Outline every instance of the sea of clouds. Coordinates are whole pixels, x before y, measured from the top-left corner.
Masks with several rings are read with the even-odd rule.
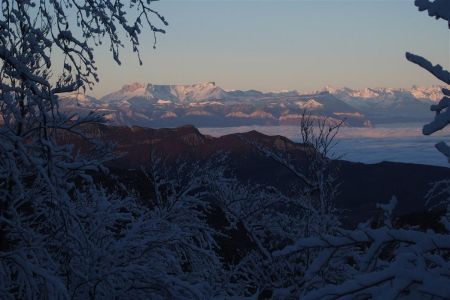
[[[422,135],[422,124],[383,124],[373,128],[363,128],[345,127],[341,128],[336,138],[336,144],[333,151],[335,155],[341,157],[346,160],[367,163],[376,163],[384,161],[388,161],[445,166],[450,166],[446,158],[435,149],[434,145],[441,141],[450,141],[450,135],[448,130],[444,130],[429,136]],[[233,133],[240,133],[255,130],[268,135],[282,135],[296,142],[300,142],[300,134],[299,127],[293,126],[243,126],[239,127],[215,128],[200,128],[201,133],[213,136],[220,136]]]

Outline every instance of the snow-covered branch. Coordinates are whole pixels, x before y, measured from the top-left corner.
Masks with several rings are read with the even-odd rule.
[[[139,36],[146,25],[153,33],[165,31],[154,24],[168,25],[163,16],[153,9],[154,1],[130,1],[126,6],[123,1],[97,0],[25,1],[7,0],[0,3],[0,268],[0,299],[66,299],[142,297],[146,295],[163,298],[170,294],[177,298],[187,295],[198,295],[199,289],[180,276],[180,256],[173,260],[174,249],[186,244],[191,236],[179,234],[165,217],[153,216],[145,207],[131,208],[135,203],[133,198],[118,199],[114,194],[107,194],[91,177],[92,172],[105,171],[103,162],[113,157],[108,147],[86,135],[86,124],[102,122],[102,117],[94,113],[86,116],[65,115],[59,111],[57,94],[92,86],[98,79],[93,47],[109,40],[114,59],[119,62],[119,50],[127,39],[135,52],[139,51]],[[81,153],[71,145],[62,142],[67,135],[76,135],[88,141],[92,151]],[[148,270],[160,269],[150,276]],[[177,238],[169,244],[166,238]],[[144,264],[153,260],[152,266]]]
[[[421,56],[417,55],[407,52],[406,55],[407,60],[422,67],[423,68],[428,71],[440,80],[446,83],[446,84],[450,84],[450,72],[446,71],[441,65],[434,65],[429,61]]]
[[[432,105],[430,109],[436,113],[434,120],[423,127],[423,135],[429,135],[446,127],[450,122],[450,107],[449,109],[450,101],[450,91],[444,87],[442,90],[444,96],[438,105]],[[428,0],[416,0],[414,4],[418,7],[419,11],[428,11],[429,16],[436,17],[436,19],[442,19],[447,20],[450,28],[450,1],[446,0],[435,0],[431,2]],[[407,52],[406,55],[407,60],[420,66],[432,74],[438,79],[449,85],[450,83],[450,72],[446,70],[445,71],[441,65],[434,65],[424,57]],[[435,145],[438,151],[445,155],[450,163],[450,148],[445,142],[441,142]]]
[[[381,292],[384,299],[393,299],[402,293],[409,291],[420,294],[433,295],[439,297],[446,295],[450,281],[447,277],[449,273],[447,269],[450,265],[450,261],[436,254],[443,252],[450,253],[450,235],[403,229],[391,229],[385,227],[376,229],[366,229],[350,231],[341,231],[339,235],[326,235],[301,239],[294,244],[272,254],[276,257],[284,257],[311,249],[315,249],[320,251],[306,272],[305,281],[317,275],[322,269],[331,264],[345,264],[353,261],[351,267],[353,271],[346,274],[348,279],[344,280],[339,284],[326,285],[306,293],[305,299],[337,299],[347,296],[357,297],[364,295],[371,295],[376,298]]]
[[[449,29],[450,27],[450,4],[448,0],[435,0],[431,2],[428,0],[415,0],[415,4],[421,12],[426,10],[428,12],[429,16],[434,17],[437,19],[441,18],[448,21],[449,25]]]

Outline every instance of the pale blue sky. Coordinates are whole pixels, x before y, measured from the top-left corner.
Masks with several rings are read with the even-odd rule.
[[[96,58],[100,71],[100,82],[91,94],[99,96],[118,89],[124,84],[135,81],[159,84],[188,84],[213,80],[220,86],[227,89],[249,89],[268,90],[296,89],[303,91],[318,89],[326,85],[354,87],[408,87],[414,84],[427,85],[439,83],[431,75],[406,61],[404,54],[407,50],[424,56],[446,67],[450,67],[450,31],[445,21],[436,21],[423,12],[419,13],[413,4],[414,0],[358,1],[324,0],[307,1],[293,0],[253,1],[245,0],[162,0],[153,6],[166,16],[170,24],[165,35],[159,35],[156,51],[152,49],[153,40],[150,32],[142,37],[142,57],[145,65],[139,66],[131,51],[127,49],[122,52],[123,66],[114,66],[104,49],[98,49]]]

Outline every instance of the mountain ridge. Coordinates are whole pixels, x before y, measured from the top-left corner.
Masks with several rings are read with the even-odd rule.
[[[345,121],[344,126],[370,127],[373,123],[406,122],[424,121],[433,116],[428,109],[430,104],[440,99],[440,87],[436,86],[425,88],[414,86],[410,89],[378,88],[355,89],[326,87],[319,91],[303,93],[296,91],[263,92],[254,90],[224,90],[213,82],[209,82],[187,85],[161,85],[135,82],[124,86],[117,91],[108,94],[98,99],[84,95],[71,94],[60,97],[63,109],[81,112],[94,109],[103,113],[110,122],[117,125],[157,127],[171,127],[192,124],[202,127],[222,127],[252,125],[298,125],[303,111],[308,110],[312,115],[322,118],[326,117],[333,121]]]
[[[118,174],[129,172],[137,172],[141,169],[152,165],[152,154],[164,155],[163,159],[169,163],[181,159],[186,162],[211,161],[221,154],[227,154],[227,165],[242,182],[251,181],[255,183],[274,186],[288,193],[298,180],[289,169],[256,148],[254,144],[291,158],[291,164],[300,170],[309,162],[305,153],[307,146],[294,142],[287,138],[279,135],[272,136],[253,131],[225,135],[218,137],[213,137],[200,133],[198,129],[190,125],[177,128],[153,128],[98,125],[88,125],[84,131],[88,134],[106,141],[113,142],[116,146],[117,159],[108,163],[108,167],[117,170]],[[391,162],[365,164],[335,159],[340,187],[336,202],[337,207],[347,211],[348,221],[356,224],[369,218],[377,209],[377,203],[384,202],[395,195],[399,202],[395,213],[399,215],[423,212],[427,210],[426,204],[423,200],[430,187],[430,183],[445,179],[450,175],[450,168]],[[67,137],[68,141],[82,148],[85,141],[75,135]]]

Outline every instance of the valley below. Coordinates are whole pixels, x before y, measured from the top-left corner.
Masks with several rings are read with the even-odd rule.
[[[238,132],[227,134],[223,130],[214,132],[217,137],[211,136],[211,129],[198,129],[192,126],[185,126],[177,128],[155,129],[139,127],[102,126],[87,129],[93,136],[115,144],[116,159],[106,164],[129,190],[134,190],[145,199],[152,198],[152,186],[145,174],[147,169],[154,167],[156,161],[162,161],[169,166],[185,165],[189,169],[198,169],[203,176],[215,168],[225,167],[228,173],[233,175],[242,183],[249,183],[253,185],[272,186],[287,195],[295,196],[295,192],[304,188],[294,170],[307,174],[308,159],[305,155],[305,146],[280,135],[276,135],[274,130],[284,130],[284,135],[295,138],[295,127],[277,127],[257,128],[270,135],[264,134],[246,127],[241,127]],[[338,209],[342,211],[342,220],[349,226],[354,226],[377,215],[377,203],[387,203],[394,195],[399,202],[394,213],[397,217],[407,218],[418,216],[413,222],[423,223],[432,222],[428,216],[435,213],[429,211],[431,205],[442,200],[442,195],[435,198],[429,204],[424,200],[433,183],[450,177],[450,168],[429,165],[383,161],[369,164],[348,161],[345,155],[343,159],[337,159],[332,162],[336,171],[336,181],[337,191],[335,203]],[[292,168],[263,152],[267,150],[281,157],[290,157],[289,162]],[[351,133],[344,130],[341,139],[350,138]],[[182,178],[199,176],[194,174],[184,174]],[[397,150],[390,150],[399,152],[398,157],[409,155]],[[338,144],[346,142],[339,139]]]
[[[98,99],[81,94],[66,94],[61,97],[61,111],[84,114],[94,111],[103,115],[109,125],[91,129],[94,136],[116,145],[116,153],[120,158],[108,163],[116,175],[122,178],[129,188],[145,195],[151,192],[145,177],[145,170],[154,166],[154,154],[166,163],[176,165],[182,162],[200,166],[207,172],[209,166],[224,167],[241,182],[273,187],[288,194],[302,188],[293,170],[261,152],[255,145],[264,145],[266,150],[293,159],[293,166],[304,173],[309,164],[301,140],[300,124],[305,113],[315,122],[326,119],[330,124],[342,123],[328,154],[337,171],[335,183],[337,187],[336,206],[345,213],[343,220],[353,225],[373,217],[377,212],[376,203],[385,203],[395,196],[399,201],[395,215],[402,216],[417,214],[423,216],[430,213],[424,200],[433,182],[450,178],[450,171],[447,160],[435,149],[434,145],[448,136],[445,130],[430,136],[422,136],[422,126],[433,119],[433,113],[429,109],[430,105],[440,100],[442,94],[439,86],[426,88],[413,86],[409,89],[369,88],[359,90],[327,87],[318,91],[309,92],[287,91],[272,92],[229,90],[222,89],[213,82],[207,82],[190,85],[161,85],[133,83]],[[212,161],[223,155],[225,161]],[[183,175],[188,178],[196,175]]]
[[[430,165],[447,167],[448,163],[447,159],[435,149],[434,145],[443,140],[445,141],[449,135],[448,130],[438,132],[431,136],[424,136],[422,133],[422,127],[424,123],[388,123],[369,128],[353,127],[341,127],[337,135],[332,152],[334,156],[344,160],[369,164],[378,163],[386,161]],[[240,126],[236,127],[225,127],[221,128],[211,127],[199,128],[200,132],[209,135],[217,137],[227,134],[247,132],[253,130],[269,135],[281,135],[287,137],[293,141],[300,142],[301,136],[299,126]]]

